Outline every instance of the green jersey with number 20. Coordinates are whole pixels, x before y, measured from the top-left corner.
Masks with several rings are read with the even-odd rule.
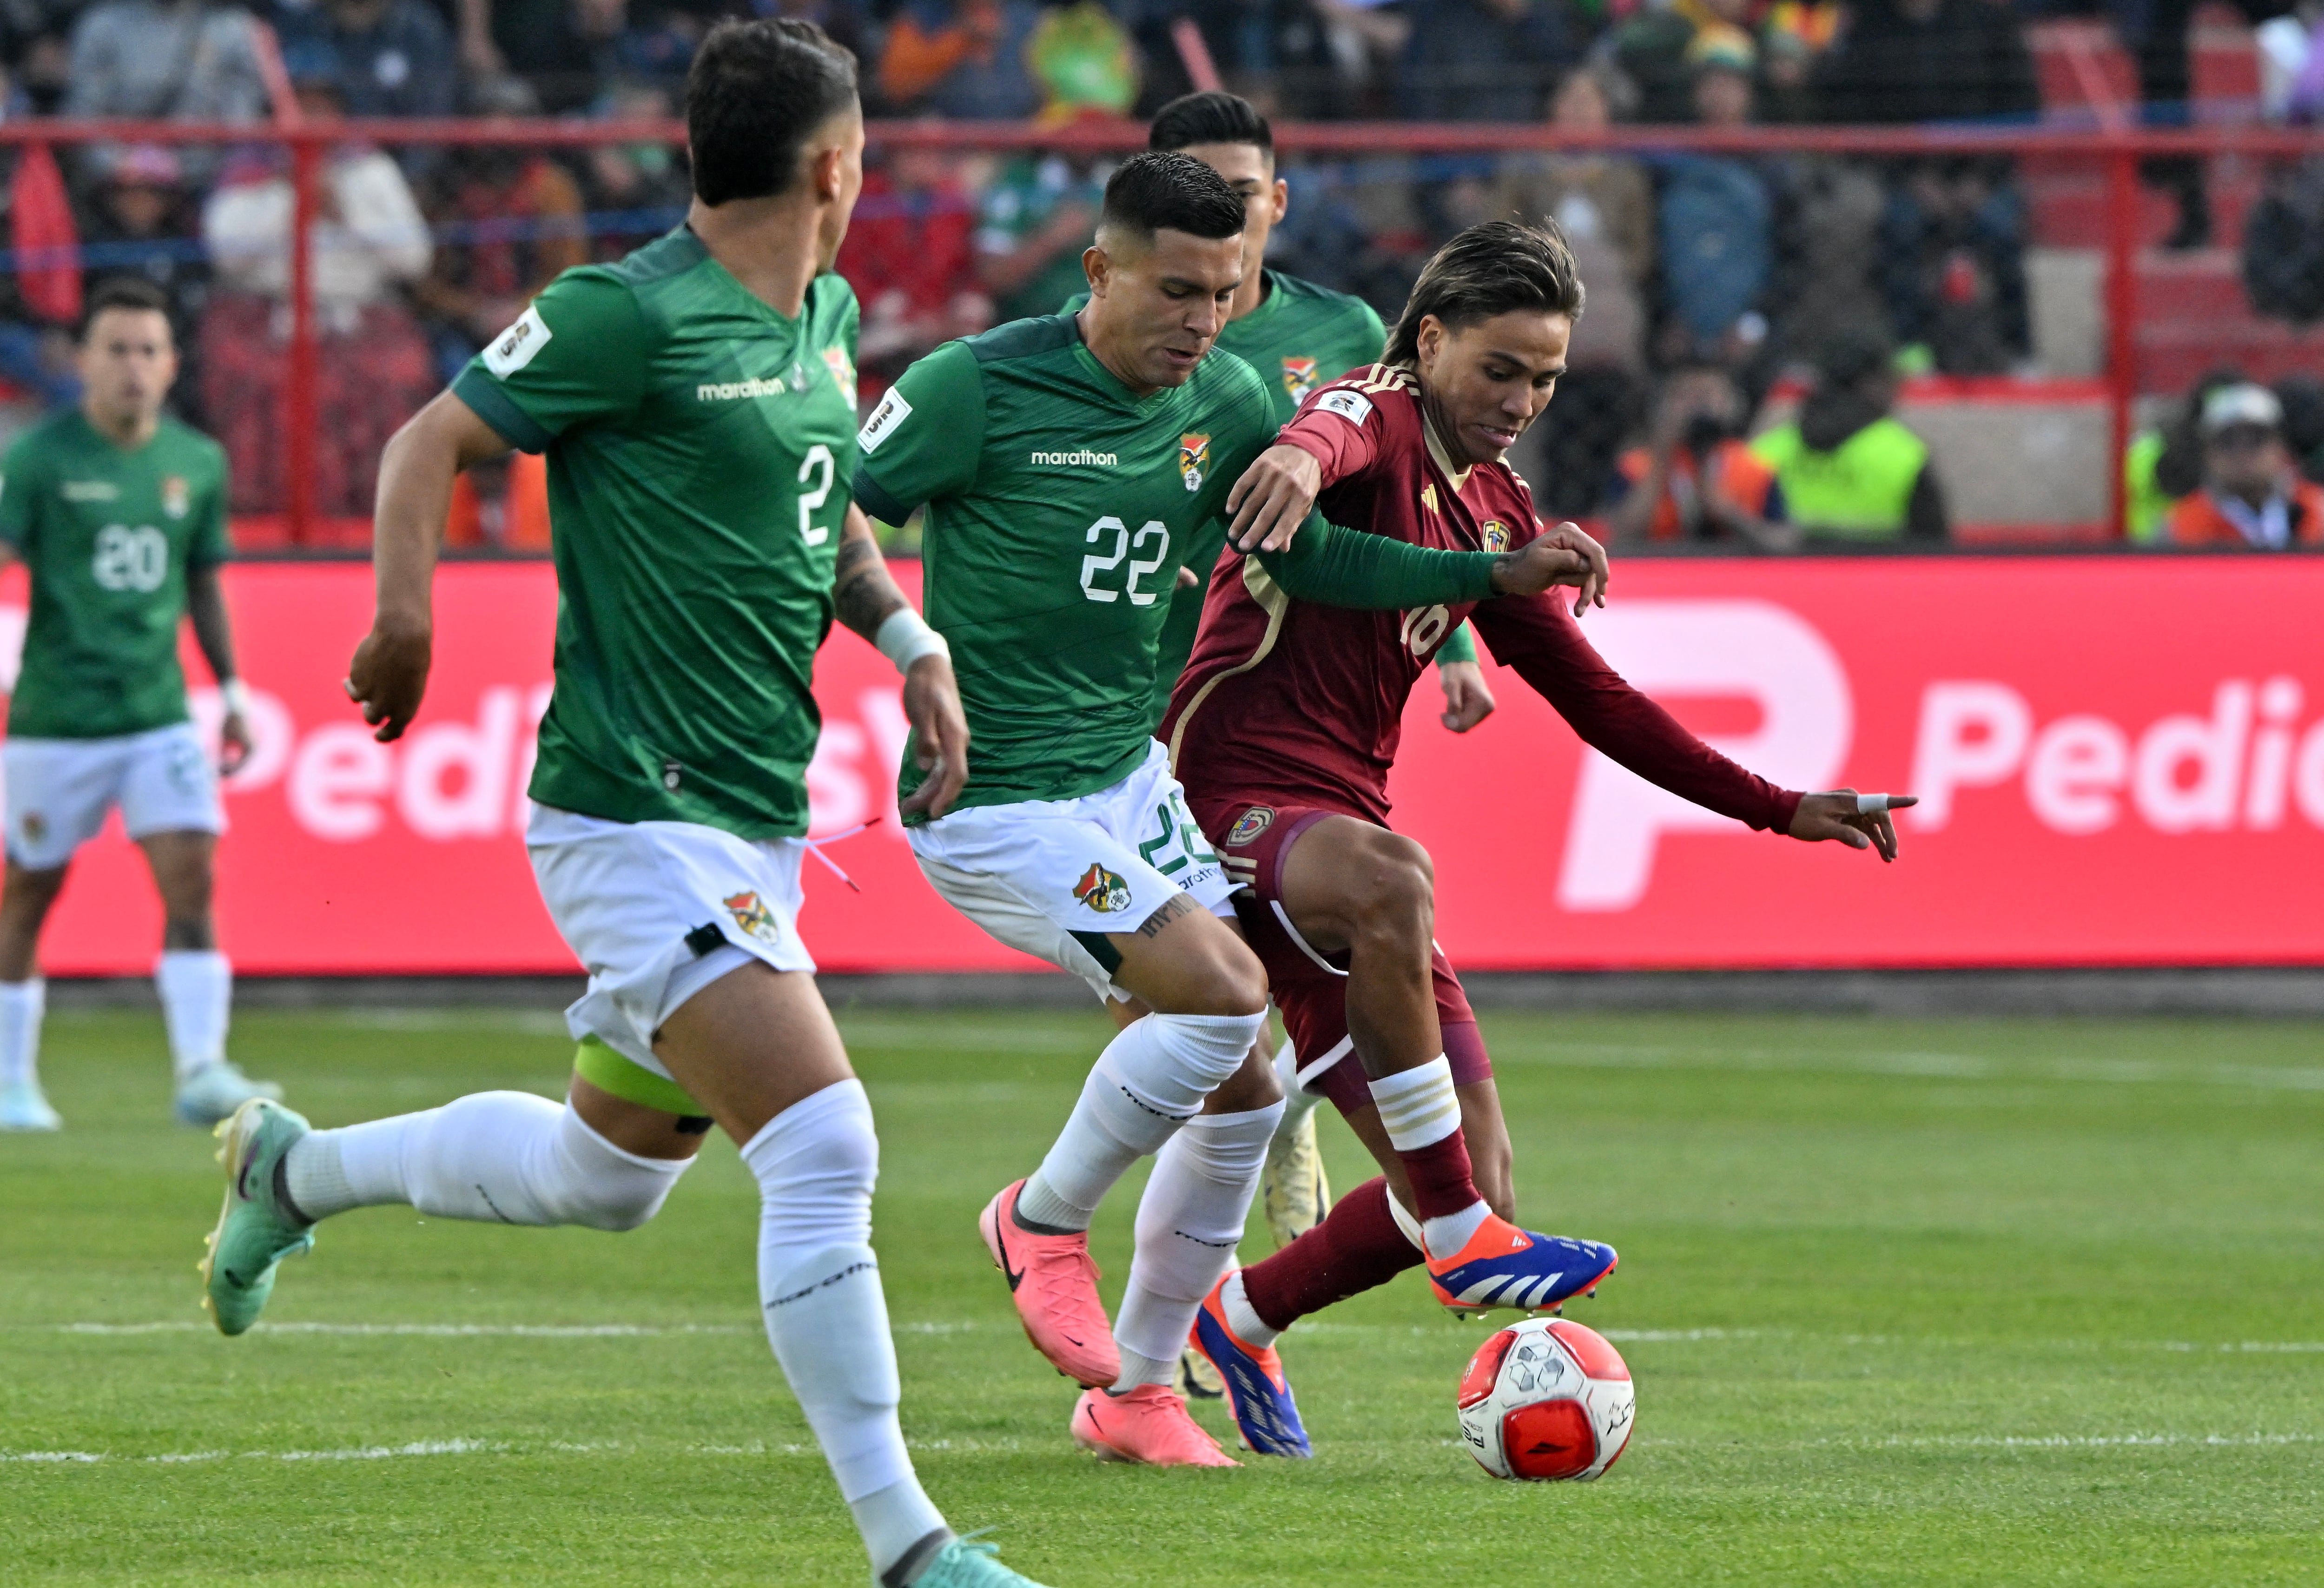
[[[189,569],[227,559],[226,460],[217,442],[165,416],[153,437],[134,451],[115,446],[72,407],[28,429],[10,448],[0,482],[0,536],[30,567],[32,596],[20,677],[10,707],[8,733],[18,737],[82,739],[132,734],[185,721],[189,712],[179,649]]]
[[[708,825],[752,840],[805,834],[808,816],[804,778],[821,725],[810,688],[813,660],[833,619],[833,563],[852,492],[857,301],[837,275],[817,277],[796,318],[786,317],[744,289],[683,226],[613,264],[569,270],[460,374],[452,390],[512,446],[548,455],[549,506],[559,594],[553,699],[542,725],[530,796],[543,804],[618,821],[677,820]]]

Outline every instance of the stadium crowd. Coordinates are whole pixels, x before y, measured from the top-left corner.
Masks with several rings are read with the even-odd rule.
[[[2062,8],[2099,5],[2133,53],[2150,121],[2184,115],[2190,0],[274,0],[254,11],[210,0],[0,0],[6,115],[262,121],[277,113],[268,83],[285,81],[304,115],[667,118],[703,30],[730,9],[809,17],[858,53],[873,115],[1039,123],[1141,115],[1188,86],[1188,42],[1267,112],[1293,118],[1708,125],[2032,121],[2043,108],[2025,26]],[[1618,534],[1775,549],[1798,542],[1766,492],[1783,433],[1845,437],[1886,423],[1898,375],[2040,374],[2027,281],[2027,195],[2006,155],[1894,159],[1662,152],[1285,159],[1293,201],[1268,262],[1393,312],[1430,249],[1458,228],[1497,215],[1554,215],[1574,245],[1591,295],[1565,388],[1526,453],[1551,511],[1604,519]],[[339,146],[329,156],[314,253],[321,426],[314,498],[325,514],[364,515],[386,436],[563,268],[622,254],[676,222],[688,193],[683,150],[653,142],[574,149]],[[0,287],[0,378],[48,404],[71,394],[68,329],[81,291],[108,274],[143,275],[168,293],[189,362],[180,405],[227,445],[238,512],[276,511],[286,495],[278,420],[288,326],[292,188],[280,145],[147,145],[6,150],[2,171],[17,268]],[[841,266],[862,299],[864,398],[938,342],[1006,319],[1052,311],[1074,291],[1108,159],[877,149]],[[2251,212],[2246,271],[2255,306],[2297,322],[2324,314],[2324,156],[2278,174]],[[2324,5],[2265,19],[2273,0],[2255,0],[2268,113],[2292,119],[2324,115]],[[2179,206],[2170,246],[2196,247],[2211,235],[2200,162],[2152,161],[2145,175]],[[2298,383],[2276,393],[2278,448],[2324,475],[2318,396]],[[1889,533],[1941,538],[1949,522],[1934,470],[1923,468]],[[2133,457],[2149,526],[2167,537],[2161,429]],[[1770,427],[1768,393],[1800,406],[1796,424]],[[2178,425],[2200,428],[2205,383]],[[79,271],[56,266],[60,244],[78,246]]]

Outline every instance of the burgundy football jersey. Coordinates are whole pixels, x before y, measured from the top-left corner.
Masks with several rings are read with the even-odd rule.
[[[1197,804],[1229,801],[1331,807],[1385,825],[1389,808],[1386,789],[1409,691],[1446,635],[1470,619],[1493,654],[1545,697],[1587,743],[1653,783],[1757,828],[1787,829],[1800,797],[1751,774],[1698,739],[1612,670],[1582,636],[1565,590],[1407,612],[1352,610],[1290,600],[1258,562],[1227,549],[1211,576],[1200,632],[1161,731],[1177,775]],[[1425,419],[1413,374],[1377,364],[1316,391],[1280,436],[1317,457],[1324,484],[1317,504],[1330,522],[1431,548],[1500,551],[1520,547],[1542,531],[1526,483],[1504,462],[1453,472]]]

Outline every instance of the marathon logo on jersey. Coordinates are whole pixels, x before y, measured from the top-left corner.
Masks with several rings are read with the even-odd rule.
[[[1315,402],[1316,410],[1333,413],[1360,428],[1373,412],[1373,405],[1370,399],[1351,390],[1337,389],[1327,392]]]
[[[1179,466],[1186,490],[1191,494],[1201,490],[1209,459],[1210,435],[1198,433],[1182,434],[1179,444]]]
[[[1031,466],[1046,467],[1095,466],[1112,467],[1117,466],[1117,454],[1076,448],[1069,451],[1033,451],[1028,454]]]
[[[1317,385],[1318,361],[1312,357],[1286,357],[1282,360],[1282,377],[1285,389],[1295,403],[1302,402]]]
[[[779,396],[803,389],[806,372],[795,364],[787,375],[770,378],[751,378],[736,382],[700,383],[696,390],[697,402],[721,402]]]
[[[725,897],[722,901],[741,929],[752,937],[770,945],[779,944],[781,931],[777,919],[754,890]]]
[[[161,481],[161,495],[163,511],[172,520],[184,518],[190,509],[190,493],[189,481],[183,476],[169,475]]]
[[[897,388],[890,387],[858,434],[858,447],[866,456],[875,451],[912,412],[912,407]]]
[[[111,481],[66,481],[61,484],[60,494],[67,503],[109,503],[118,499],[120,493],[118,485]]]
[[[1224,842],[1228,847],[1241,847],[1254,841],[1267,831],[1276,819],[1277,813],[1272,808],[1254,807],[1245,811],[1234,823],[1227,834]]]
[[[489,372],[503,381],[526,367],[551,338],[551,332],[540,316],[537,305],[530,308],[483,353],[483,362]]]
[[[1509,527],[1500,520],[1489,520],[1480,528],[1484,550],[1496,553],[1506,551],[1509,547],[1511,537]]]
[[[1131,891],[1125,881],[1099,863],[1092,863],[1072,891],[1076,900],[1097,913],[1113,913],[1127,910],[1132,902]]]

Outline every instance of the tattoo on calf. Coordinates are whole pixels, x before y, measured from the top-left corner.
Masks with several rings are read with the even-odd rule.
[[[1156,937],[1168,924],[1185,915],[1197,910],[1200,907],[1189,893],[1179,892],[1154,911],[1136,928],[1139,935],[1149,938]]]
[[[907,603],[887,570],[877,543],[864,538],[850,537],[844,540],[835,557],[834,592],[835,614],[841,623],[869,640],[887,617]]]

